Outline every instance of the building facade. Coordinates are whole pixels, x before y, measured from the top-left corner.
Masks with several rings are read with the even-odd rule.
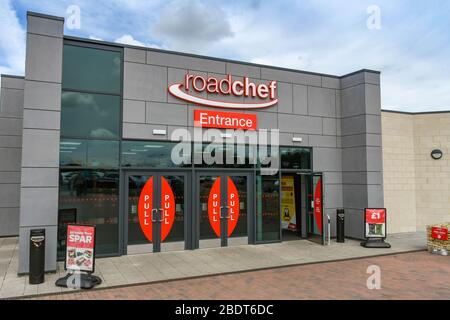
[[[43,228],[46,232],[46,271],[56,270],[56,261],[64,256],[66,223],[94,224],[97,228],[96,244],[98,256],[106,256],[172,250],[191,250],[206,247],[264,243],[304,238],[322,244],[327,236],[327,216],[331,219],[331,236],[334,236],[336,209],[344,208],[346,213],[346,236],[359,239],[363,237],[363,208],[368,207],[384,207],[380,93],[380,72],[363,70],[342,77],[160,50],[68,37],[63,34],[64,22],[62,18],[33,13],[27,13],[26,69],[24,78],[2,75],[0,122],[0,236],[20,234],[19,274],[28,272],[29,230]],[[207,134],[191,144],[190,163],[175,163],[170,155],[180,142],[173,137],[179,128],[193,135],[203,114],[224,140],[219,149],[228,152],[227,139],[235,139],[223,128],[243,125],[258,133],[273,129],[279,130],[279,145],[275,149],[279,156],[276,173],[263,175],[265,163],[251,161],[252,155],[262,147],[250,142],[232,149],[234,163],[211,164],[201,159],[197,164],[192,158],[206,153],[213,138]],[[183,82],[186,89],[190,80],[190,90],[177,90]]]

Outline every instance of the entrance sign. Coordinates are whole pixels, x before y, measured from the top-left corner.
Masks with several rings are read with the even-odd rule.
[[[227,112],[223,112],[200,110],[194,110],[194,126],[198,127],[217,128],[233,129],[248,130],[257,130],[257,122],[256,115],[252,114],[235,113]]]
[[[143,233],[150,242],[154,241],[153,236],[153,230],[152,230],[154,223],[159,222],[161,223],[161,241],[164,241],[170,232],[175,219],[175,198],[171,186],[164,177],[161,177],[161,208],[154,208],[154,198],[153,200],[154,188],[153,186],[154,182],[153,177],[150,177],[144,186],[139,197],[138,210],[139,221]]]
[[[386,238],[386,209],[382,208],[381,209],[369,208],[365,208],[365,238]]]
[[[178,98],[191,103],[207,106],[221,108],[247,109],[266,108],[279,103],[276,97],[277,81],[270,81],[267,83],[262,83],[256,84],[247,77],[243,77],[242,80],[235,80],[229,73],[224,79],[218,79],[214,77],[210,77],[206,78],[199,75],[194,75],[187,73],[184,78],[183,83],[176,83],[169,86],[169,93]],[[264,101],[244,103],[246,102],[228,102],[210,99],[189,94],[191,89],[196,92],[201,93],[215,94],[219,95],[252,98],[258,98]]]
[[[221,236],[221,218],[225,218],[228,220],[227,225],[228,230],[227,235],[231,236],[237,224],[239,218],[239,214],[240,206],[239,197],[237,189],[232,179],[228,177],[227,182],[227,187],[228,191],[227,198],[227,204],[228,208],[221,208],[221,197],[220,199],[221,190],[220,186],[221,182],[221,178],[219,176],[214,183],[211,189],[208,200],[208,215],[211,227],[218,238]],[[226,211],[223,209],[227,209],[226,216],[221,210]]]
[[[69,224],[67,227],[67,241],[66,250],[65,269],[73,271],[82,271],[90,273],[93,273],[95,268],[95,226],[85,225],[79,225]]]

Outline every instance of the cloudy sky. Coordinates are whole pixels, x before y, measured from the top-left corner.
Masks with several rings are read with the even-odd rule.
[[[259,0],[101,0],[0,0],[0,73],[23,75],[24,69],[26,14],[27,10],[62,16],[69,20],[74,5],[80,9],[80,28],[72,28],[66,23],[65,34],[187,52],[324,73],[342,75],[364,68],[382,71],[382,107],[386,109],[410,111],[450,110],[450,1],[446,0],[344,0],[285,0],[281,1]]]

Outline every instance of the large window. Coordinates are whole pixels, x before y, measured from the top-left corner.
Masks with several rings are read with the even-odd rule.
[[[178,143],[174,142],[137,141],[123,141],[122,146],[121,163],[122,167],[145,167],[160,168],[183,167],[190,167],[190,155],[184,155],[180,153],[176,155],[181,159],[185,159],[188,161],[174,163],[172,159],[172,148]]]
[[[61,136],[65,137],[101,139],[119,139],[120,117],[120,96],[63,91],[62,95],[61,124]]]
[[[79,91],[110,93],[121,95],[121,65],[122,57],[120,51],[105,50],[65,44],[63,54],[63,75],[62,80],[63,88]]]
[[[61,114],[60,165],[59,190],[58,253],[59,258],[64,258],[66,223],[92,224],[97,226],[96,241],[96,253],[109,255],[119,253],[119,167],[121,96],[122,51],[100,47],[93,48],[65,43],[63,55],[63,72]]]
[[[308,170],[312,169],[311,160],[311,149],[303,147],[280,147],[281,169],[291,169]]]

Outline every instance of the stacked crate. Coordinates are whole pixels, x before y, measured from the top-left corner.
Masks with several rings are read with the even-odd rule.
[[[450,236],[448,232],[450,228],[450,223],[444,223],[446,224],[434,225],[428,225],[427,228],[427,244],[428,250],[430,253],[434,253],[443,255],[447,255],[450,251]],[[439,228],[446,229],[447,231],[447,239],[438,239],[432,236],[432,229],[434,228]]]

